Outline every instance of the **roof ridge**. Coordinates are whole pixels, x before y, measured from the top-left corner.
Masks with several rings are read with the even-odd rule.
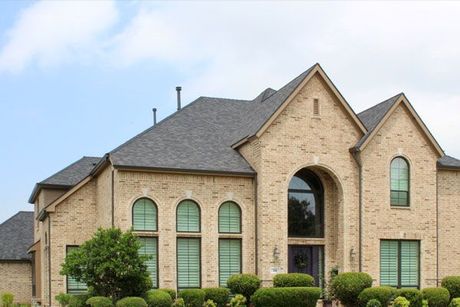
[[[223,97],[204,96],[200,96],[199,98],[211,99],[228,100],[233,101],[248,102],[252,102],[252,100],[242,99],[229,98]]]
[[[404,95],[404,92],[401,92],[397,94],[378,103],[362,111],[357,114],[358,116],[365,112],[369,111],[374,108],[389,101],[390,100],[402,95]]]
[[[79,162],[85,158],[85,156],[82,156],[81,158],[72,163],[56,172],[44,179],[39,182],[38,183],[38,184],[42,183],[56,175],[61,172],[67,169],[68,169]],[[59,185],[58,183],[57,185]]]
[[[13,215],[11,216],[6,220],[0,224],[0,228],[2,226],[14,218],[19,215],[22,211],[19,211],[17,212]],[[29,212],[31,212],[30,210]]]

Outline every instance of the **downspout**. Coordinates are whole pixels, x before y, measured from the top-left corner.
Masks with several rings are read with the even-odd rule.
[[[436,174],[436,285],[439,286],[439,181],[438,176],[439,178],[439,173],[437,169]]]
[[[255,205],[255,252],[255,274],[258,275],[258,227],[258,183],[257,174],[254,179],[254,185],[255,195],[254,199]]]
[[[363,213],[363,171],[362,162],[360,154],[360,151],[356,149],[352,149],[352,154],[358,166],[359,174],[359,229],[359,245],[358,243],[359,256],[358,260],[359,272],[362,272],[363,255],[362,251],[363,227],[363,217],[362,219]]]
[[[51,283],[51,221],[49,213],[48,216],[48,273],[49,295],[49,306],[52,306],[52,301],[51,288],[52,290]]]
[[[114,197],[115,192],[114,185],[115,180],[114,179],[114,168],[112,168],[111,175],[111,226],[114,227],[114,208],[115,204]]]

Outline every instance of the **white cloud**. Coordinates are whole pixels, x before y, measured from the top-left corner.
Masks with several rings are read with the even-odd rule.
[[[29,65],[36,63],[41,66],[56,65],[76,57],[87,58],[96,54],[100,46],[100,35],[109,29],[117,19],[117,12],[113,3],[108,1],[40,1],[25,9],[18,18],[15,24],[7,33],[7,42],[0,52],[0,71],[6,71],[16,73],[20,72]]]

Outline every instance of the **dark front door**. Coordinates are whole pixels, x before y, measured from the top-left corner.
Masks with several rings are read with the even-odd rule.
[[[310,275],[315,278],[315,285],[321,287],[323,282],[324,258],[324,247],[320,245],[288,245],[288,273],[305,273]]]

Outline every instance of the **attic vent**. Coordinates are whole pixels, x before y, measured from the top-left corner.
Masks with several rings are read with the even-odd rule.
[[[319,100],[320,99],[314,99],[313,104],[313,114],[314,116],[318,116],[320,115]]]

